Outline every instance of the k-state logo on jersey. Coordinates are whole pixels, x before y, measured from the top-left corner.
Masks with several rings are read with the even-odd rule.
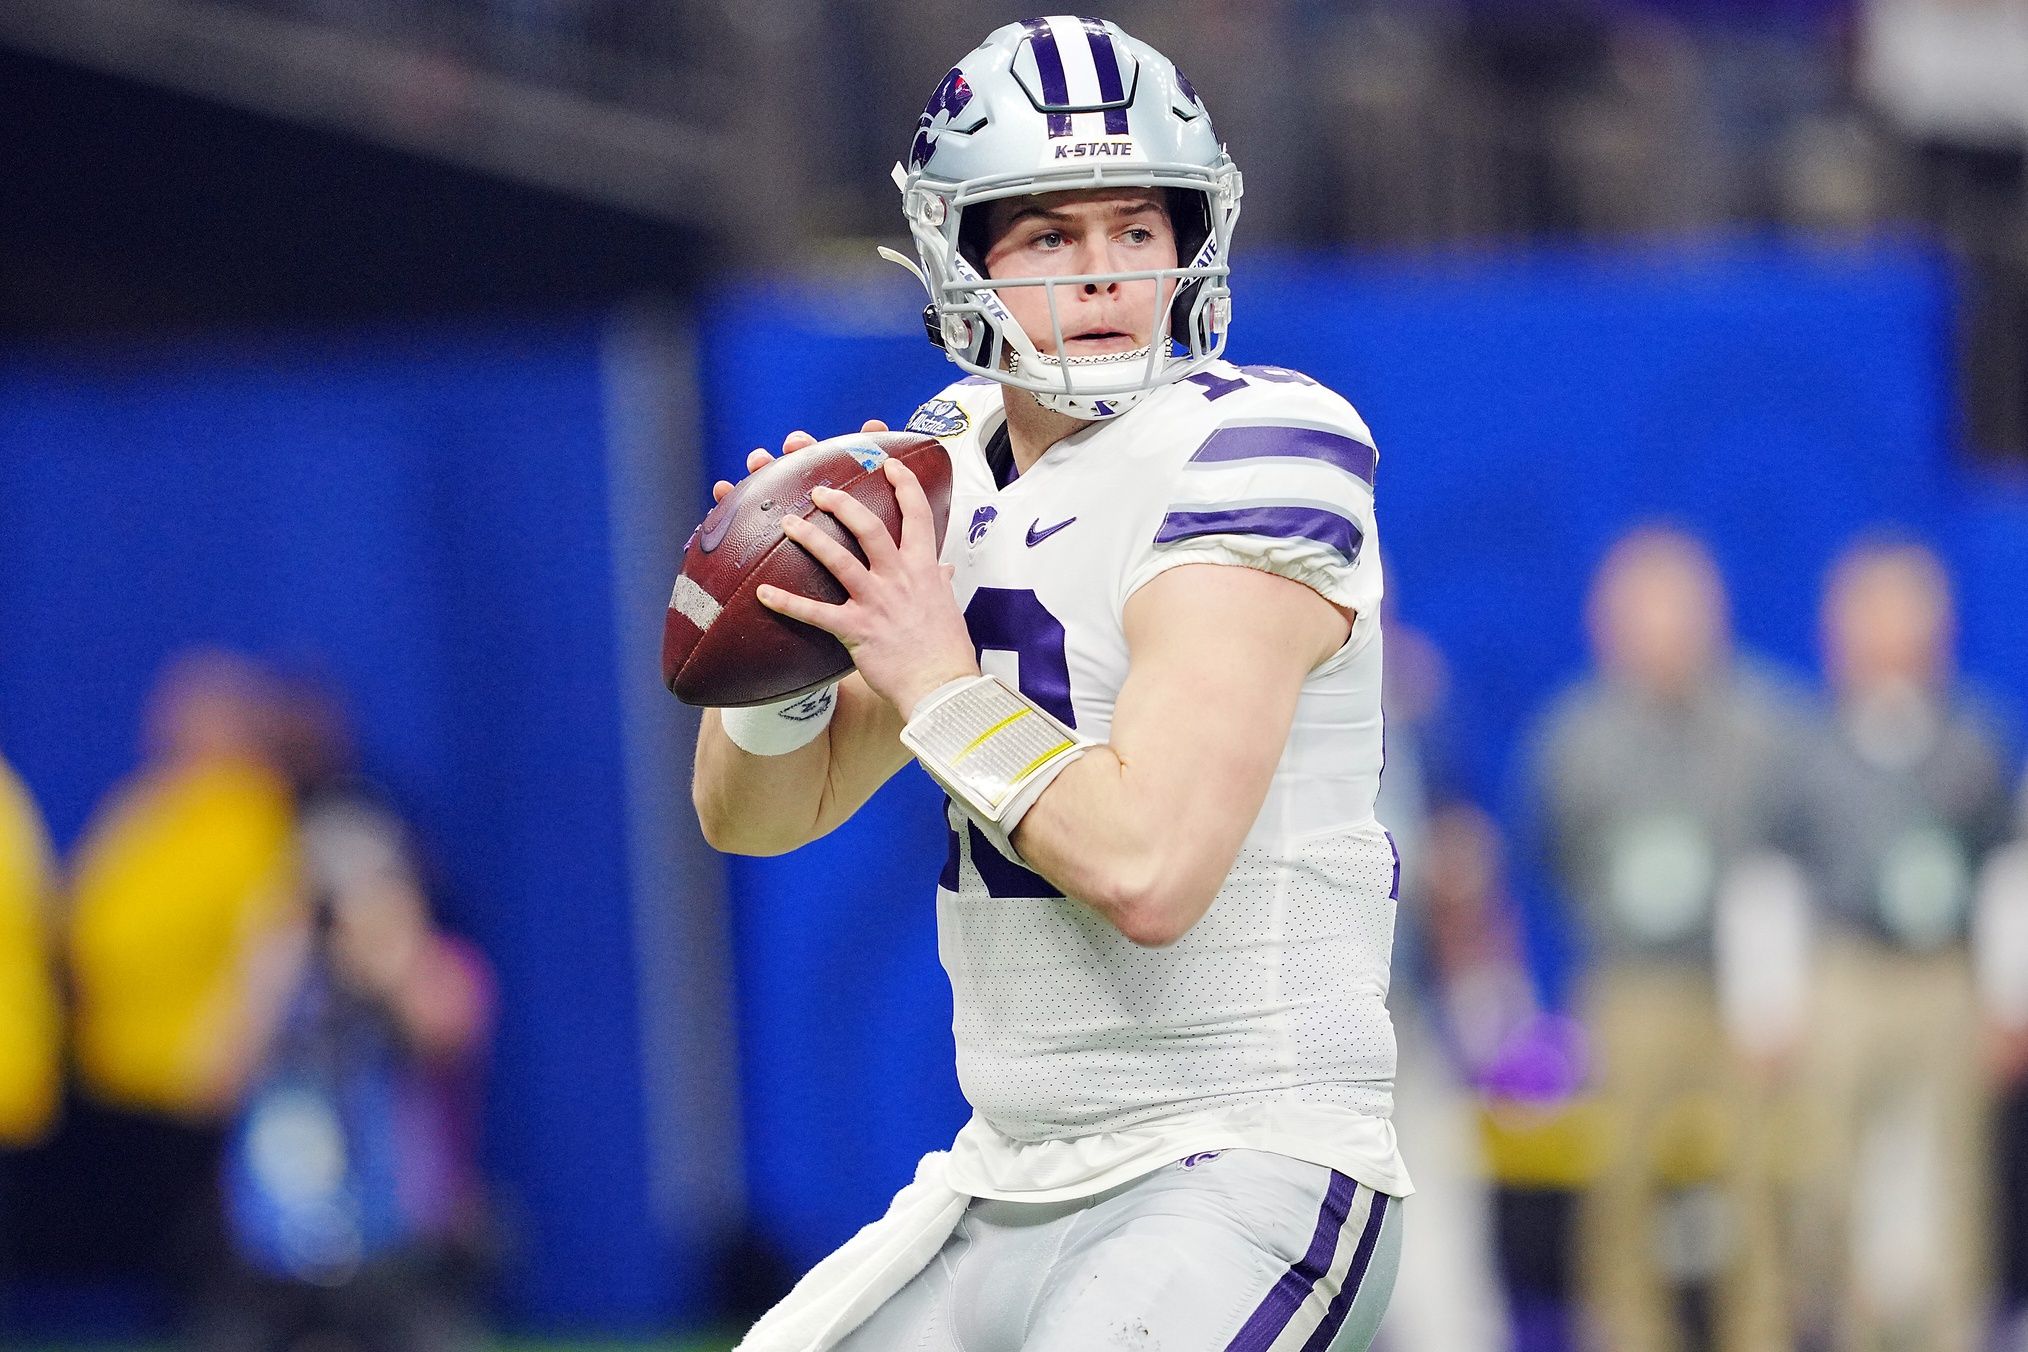
[[[996,508],[987,504],[976,509],[972,517],[967,537],[969,546],[978,544],[998,514]]]
[[[963,409],[953,401],[935,398],[917,409],[902,430],[938,437],[954,436],[964,432],[969,427],[969,418]]]

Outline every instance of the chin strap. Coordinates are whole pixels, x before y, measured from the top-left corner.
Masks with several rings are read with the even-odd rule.
[[[1058,390],[1030,391],[1038,404],[1046,409],[1086,421],[1098,421],[1118,416],[1139,403],[1152,390],[1140,389],[1107,396],[1078,395]],[[1032,360],[1041,367],[1062,370],[1064,366],[1087,369],[1116,365],[1124,370],[1132,364],[1146,365],[1151,350],[1145,346],[1128,353],[1073,356],[1065,360],[1049,354],[1035,353]],[[1017,375],[1022,364],[1030,360],[1027,354],[1010,348],[1010,361]]]

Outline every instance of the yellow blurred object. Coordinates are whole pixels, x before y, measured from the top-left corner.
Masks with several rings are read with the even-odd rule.
[[[21,1147],[35,1142],[48,1128],[56,1112],[60,1071],[58,1010],[52,978],[47,916],[52,881],[51,850],[40,815],[23,785],[4,762],[0,762],[0,1145]]]
[[[146,776],[116,799],[90,832],[74,871],[70,951],[76,994],[75,1037],[80,1074],[86,1088],[107,1104],[205,1118],[223,1110],[231,1043],[240,1035],[249,953],[287,910],[292,809],[284,781],[262,766],[244,761],[212,761]]]
[[[1588,1184],[1597,1169],[1600,1150],[1601,1115],[1595,1101],[1581,1098],[1541,1105],[1511,1100],[1494,1100],[1486,1104],[1481,1114],[1481,1138],[1491,1177],[1506,1188],[1579,1190]]]

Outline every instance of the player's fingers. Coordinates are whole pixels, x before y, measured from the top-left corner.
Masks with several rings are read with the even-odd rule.
[[[758,470],[775,459],[774,454],[762,448],[756,448],[748,453],[745,464],[749,474]]]
[[[868,508],[848,494],[829,488],[814,490],[812,497],[815,505],[829,512],[854,535],[871,566],[878,567],[882,561],[893,558],[899,551],[885,524]]]
[[[756,587],[755,597],[767,608],[785,616],[834,633],[843,607],[822,602],[770,585]]]
[[[732,490],[734,486],[730,481],[718,480],[712,486],[711,493],[715,502],[722,501]]]
[[[904,550],[929,554],[935,554],[934,523],[931,507],[918,479],[908,467],[899,460],[890,458],[884,466],[887,477],[894,490],[902,519],[901,545]]]
[[[782,454],[789,454],[815,444],[818,439],[805,430],[798,429],[790,433],[783,441]]]
[[[882,419],[868,419],[863,424],[861,430],[863,434],[868,433],[885,432],[891,429]]]
[[[800,517],[784,517],[782,524],[783,532],[786,537],[807,551],[833,575],[849,594],[856,595],[858,585],[867,572],[866,565],[848,549],[823,529]]]

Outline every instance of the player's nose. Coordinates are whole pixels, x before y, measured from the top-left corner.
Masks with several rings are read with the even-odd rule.
[[[1080,245],[1079,273],[1091,276],[1123,270],[1125,265],[1113,256],[1114,252],[1109,241],[1101,238],[1087,240]],[[1087,295],[1117,291],[1118,281],[1093,281],[1084,283],[1083,291]]]

